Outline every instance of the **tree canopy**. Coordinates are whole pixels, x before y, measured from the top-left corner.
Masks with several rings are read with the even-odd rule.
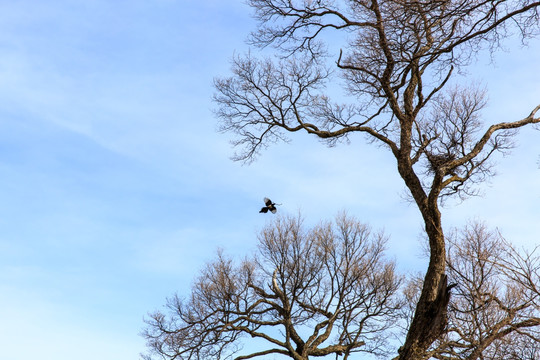
[[[191,297],[185,300],[177,296],[169,300],[168,306],[170,313],[166,315],[159,312],[152,314],[146,336],[152,347],[165,357],[187,359],[217,359],[229,357],[238,350],[238,340],[242,335],[264,340],[270,348],[234,358],[239,360],[272,354],[286,355],[296,359],[333,354],[344,355],[345,359],[355,352],[385,354],[387,338],[392,334],[388,331],[398,319],[398,311],[403,305],[398,293],[402,279],[396,275],[393,262],[386,259],[383,255],[386,238],[381,234],[375,234],[365,225],[352,218],[342,215],[333,223],[326,223],[307,230],[299,218],[279,218],[260,232],[257,253],[238,264],[220,253],[215,261],[208,264],[194,284]]]

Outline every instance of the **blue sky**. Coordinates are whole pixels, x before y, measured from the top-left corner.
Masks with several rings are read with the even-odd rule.
[[[136,359],[145,349],[139,334],[146,313],[160,307],[174,292],[187,293],[192,279],[219,246],[230,254],[246,255],[255,245],[255,233],[271,216],[258,214],[264,195],[284,204],[279,211],[293,214],[301,210],[308,222],[331,217],[343,208],[391,236],[389,252],[404,271],[420,270],[424,260],[419,257],[420,219],[416,209],[403,200],[403,186],[396,174],[393,160],[384,150],[364,144],[361,138],[353,138],[351,144],[329,149],[305,135],[294,135],[292,143],[273,146],[249,167],[231,161],[230,135],[217,133],[211,102],[213,77],[227,75],[232,54],[249,50],[244,40],[255,25],[246,6],[239,1],[210,0],[26,1],[0,1],[0,358],[10,360],[37,358],[44,360],[90,359],[113,360]],[[484,189],[485,195],[444,209],[443,218],[448,227],[463,224],[472,217],[498,227],[506,237],[523,246],[533,246],[539,239],[540,172],[538,165],[540,154],[539,132],[525,129],[518,138],[519,147],[508,157],[499,158],[498,176]],[[539,39],[526,50],[511,42],[507,52],[498,54],[494,65],[482,57],[469,71],[468,80],[485,83],[491,100],[485,112],[486,121],[510,121],[525,117],[540,101]]]

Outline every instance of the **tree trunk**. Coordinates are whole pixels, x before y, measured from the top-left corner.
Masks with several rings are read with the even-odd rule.
[[[439,176],[436,176],[429,197],[425,192],[420,181],[416,175],[407,156],[406,161],[398,160],[398,169],[419,208],[424,221],[426,233],[428,237],[430,249],[430,259],[428,268],[424,278],[423,286],[413,319],[407,334],[405,343],[399,350],[399,356],[395,359],[404,360],[422,360],[427,358],[426,351],[429,347],[440,335],[446,324],[446,310],[442,305],[447,294],[445,268],[446,262],[445,243],[441,220],[441,214],[438,208]]]

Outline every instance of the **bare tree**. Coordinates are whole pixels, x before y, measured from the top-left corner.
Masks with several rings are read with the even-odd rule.
[[[473,87],[447,89],[451,77],[470,62],[481,49],[495,52],[505,37],[518,33],[524,40],[538,33],[540,2],[528,0],[489,1],[477,0],[342,0],[249,0],[260,25],[250,38],[251,44],[262,47],[275,46],[277,59],[256,59],[250,55],[233,59],[233,76],[215,80],[217,109],[223,131],[230,131],[238,135],[235,144],[242,148],[236,155],[237,160],[252,161],[261,149],[276,141],[287,139],[286,134],[303,131],[325,140],[331,145],[356,133],[364,134],[373,141],[390,150],[396,160],[398,174],[403,180],[422,216],[429,241],[430,258],[414,314],[398,359],[424,359],[435,337],[424,334],[435,318],[444,319],[446,286],[446,246],[439,206],[441,200],[448,196],[466,196],[476,193],[474,185],[492,175],[492,154],[509,149],[516,129],[540,122],[540,105],[523,118],[494,124],[483,124],[479,113],[485,104],[484,91]],[[354,99],[350,104],[339,104],[331,101],[325,89],[335,76],[340,76],[350,97]],[[323,42],[328,31],[344,34],[348,42],[344,49],[331,54]],[[327,61],[331,55],[335,60],[335,72],[330,69]]]
[[[347,359],[352,354],[359,352],[381,355],[389,350],[389,330],[397,320],[397,311],[402,305],[399,294],[401,278],[395,274],[393,263],[384,258],[384,246],[386,239],[382,234],[372,234],[368,227],[342,214],[334,223],[328,223],[306,230],[299,218],[279,218],[260,232],[257,253],[239,264],[220,253],[215,261],[208,264],[193,285],[191,297],[184,300],[177,296],[168,300],[168,313],[154,312],[147,321],[148,326],[144,334],[151,350],[167,359],[214,359],[233,358],[237,360],[280,354],[298,360],[335,354]],[[242,353],[238,341],[243,335],[266,342],[266,349]]]

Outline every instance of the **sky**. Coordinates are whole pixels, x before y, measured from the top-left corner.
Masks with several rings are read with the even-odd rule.
[[[390,238],[388,252],[402,271],[420,271],[425,261],[421,256],[421,223],[418,211],[404,199],[404,187],[395,170],[395,163],[385,150],[365,143],[361,137],[351,139],[351,143],[329,148],[309,136],[295,133],[290,143],[271,146],[250,166],[231,161],[231,134],[219,134],[212,110],[213,78],[228,75],[232,54],[251,51],[244,39],[257,26],[244,2],[224,0],[86,0],[12,1],[0,0],[0,358],[7,360],[69,360],[120,360],[137,359],[146,346],[139,334],[146,314],[160,308],[173,293],[188,294],[193,279],[219,248],[241,258],[255,249],[257,231],[275,215],[258,213],[265,195],[281,204],[280,213],[295,215],[300,211],[309,224],[330,218],[343,209],[377,229],[383,229]],[[500,230],[505,237],[521,247],[531,247],[539,242],[540,146],[538,131],[522,130],[517,139],[518,147],[508,156],[498,158],[498,175],[482,188],[483,196],[443,208],[443,219],[448,229],[476,218]],[[470,68],[465,80],[485,84],[490,102],[484,113],[487,122],[513,121],[527,116],[540,101],[540,38],[524,48],[511,39],[505,52],[498,53],[493,63],[481,56]]]

